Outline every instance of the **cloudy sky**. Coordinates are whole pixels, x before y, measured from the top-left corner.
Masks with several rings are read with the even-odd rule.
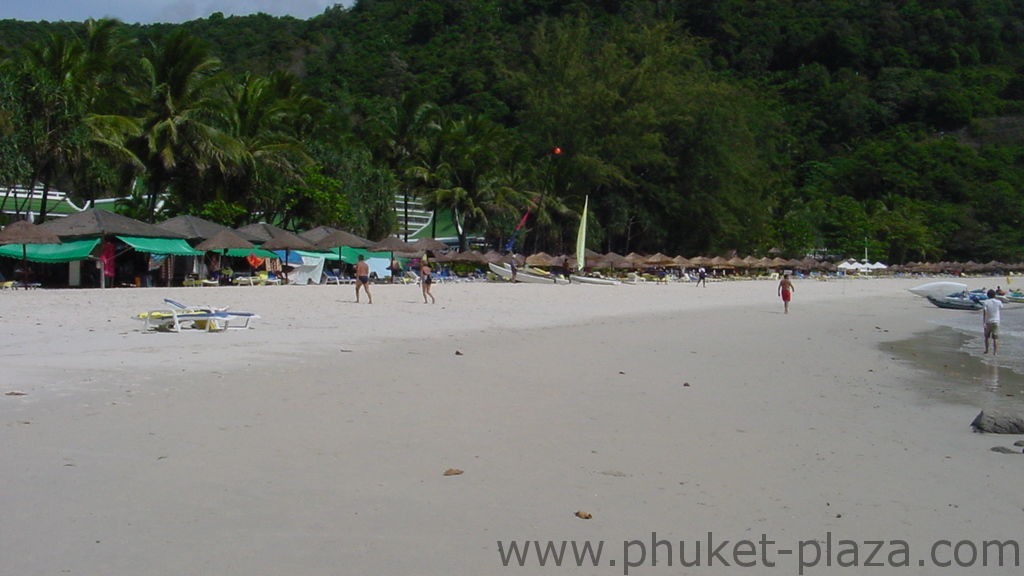
[[[179,22],[206,17],[215,12],[221,12],[225,15],[242,15],[261,12],[276,16],[288,15],[304,19],[323,13],[324,9],[335,4],[351,5],[354,0],[0,0],[0,19],[13,19],[27,21],[83,21],[89,18],[113,17],[128,23]]]

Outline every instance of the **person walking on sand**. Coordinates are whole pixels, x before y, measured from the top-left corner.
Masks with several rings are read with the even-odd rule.
[[[995,356],[998,351],[998,344],[1000,317],[1001,310],[1003,307],[1003,302],[996,298],[996,291],[990,289],[987,293],[987,299],[981,302],[982,310],[984,341],[985,348],[983,353],[988,354],[990,347],[990,339],[992,344],[992,352]]]
[[[355,287],[356,303],[359,303],[360,289],[361,287],[365,291],[369,304],[372,304],[372,298],[369,287],[369,268],[368,264],[365,260],[364,255],[360,254],[355,267],[356,281]]]
[[[390,274],[389,281],[390,284],[394,284],[397,279],[401,273],[402,269],[401,265],[398,259],[392,257],[389,267]]]
[[[707,275],[705,267],[700,267],[698,271],[698,278],[697,283],[694,287],[699,287],[703,283],[704,287],[706,287],[706,281]]]
[[[432,282],[431,269],[428,263],[424,261],[420,269],[420,280],[421,288],[424,300],[424,303],[428,303],[427,300],[429,296],[430,303],[435,303],[435,300],[431,292]]]
[[[778,286],[778,293],[784,304],[784,313],[788,315],[789,305],[792,298],[792,293],[796,290],[790,279],[788,274],[784,274],[783,277]]]

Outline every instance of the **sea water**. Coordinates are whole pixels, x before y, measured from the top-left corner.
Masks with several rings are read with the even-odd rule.
[[[922,386],[929,395],[977,406],[984,409],[1000,409],[1024,413],[1024,304],[1005,304],[1001,317],[998,354],[985,354],[981,311],[942,310],[930,315],[931,329],[909,340],[893,344],[891,349],[931,375]]]

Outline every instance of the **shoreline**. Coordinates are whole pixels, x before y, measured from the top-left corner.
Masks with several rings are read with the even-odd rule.
[[[0,297],[2,332],[24,335],[4,351],[7,379],[0,392],[18,387],[26,396],[0,396],[1,481],[0,568],[9,573],[181,573],[330,575],[361,571],[504,574],[496,543],[503,540],[601,540],[610,543],[649,538],[652,532],[677,542],[716,533],[716,540],[767,537],[782,542],[838,536],[862,540],[902,538],[921,548],[939,538],[1015,538],[1024,501],[1016,487],[1024,459],[988,451],[1008,440],[969,432],[976,408],[931,400],[917,388],[928,375],[885,348],[922,330],[931,313],[905,291],[914,281],[860,280],[844,284],[798,280],[790,315],[784,315],[772,282],[719,283],[695,290],[693,286],[575,287],[439,284],[437,306],[423,305],[415,285],[374,290],[374,306],[350,304],[353,292],[335,287],[176,289],[165,296],[260,312],[255,330],[228,333],[142,334],[128,316],[165,291]],[[623,574],[621,564],[594,568],[592,573]],[[890,568],[877,573],[933,573],[927,569]],[[572,515],[580,509],[594,515],[588,522]],[[29,365],[43,348],[47,362]],[[465,470],[460,476],[444,477],[447,468]]]
[[[1001,365],[998,359],[973,355],[962,349],[972,338],[948,326],[934,326],[907,339],[884,344],[883,349],[890,351],[902,360],[928,374],[921,384],[922,393],[935,400],[971,406],[980,410],[994,409],[1024,414],[1024,375],[1009,367]]]

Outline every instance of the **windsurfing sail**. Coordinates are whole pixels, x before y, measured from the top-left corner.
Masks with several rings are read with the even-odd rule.
[[[589,196],[585,197],[585,202],[582,213],[577,239],[576,246],[577,270],[584,268],[585,260],[587,220]]]
[[[529,205],[522,217],[507,241],[504,248],[506,252],[513,252],[518,233],[525,225],[531,213],[531,208]]]

